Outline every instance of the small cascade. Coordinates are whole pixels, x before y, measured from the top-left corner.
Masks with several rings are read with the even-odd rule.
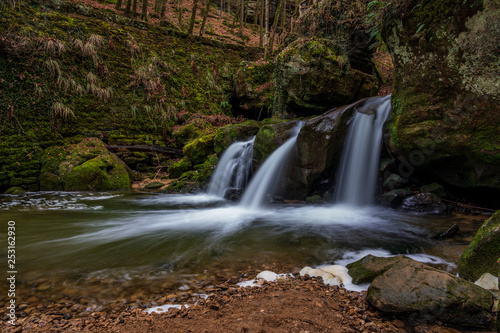
[[[383,126],[391,111],[390,95],[385,97],[378,97],[367,100],[365,104],[356,112],[348,133],[342,155],[335,194],[335,202],[358,206],[369,205],[374,203],[375,190],[376,186],[380,151],[382,142]]]
[[[299,132],[303,125],[302,121],[296,127],[292,136],[282,145],[271,154],[265,161],[251,181],[241,200],[241,205],[247,208],[256,209],[260,207],[268,194],[273,194],[281,179],[283,171],[286,166],[286,162],[295,145]]]
[[[235,189],[244,189],[248,183],[251,173],[252,167],[254,136],[251,140],[244,142],[236,142],[229,146],[222,156],[213,174],[208,190],[208,194],[224,197],[226,190],[230,188]]]

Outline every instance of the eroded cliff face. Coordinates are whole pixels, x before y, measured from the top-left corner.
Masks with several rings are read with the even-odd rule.
[[[412,166],[441,179],[450,184],[466,187],[485,187],[500,188],[500,97],[500,2],[487,0],[451,0],[429,1],[418,0],[398,6],[389,6],[382,32],[383,38],[393,58],[395,77],[392,99],[393,112],[387,125],[387,140],[394,153],[410,162]]]

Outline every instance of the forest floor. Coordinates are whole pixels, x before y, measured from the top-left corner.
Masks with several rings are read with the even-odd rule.
[[[334,286],[325,286],[320,279],[296,276],[295,278],[283,279],[272,282],[259,281],[260,287],[245,288],[239,287],[230,280],[212,287],[207,297],[193,297],[179,309],[173,308],[161,313],[149,313],[144,310],[146,306],[110,307],[81,316],[76,315],[62,305],[51,305],[37,318],[26,316],[17,320],[17,326],[4,326],[3,332],[38,332],[42,331],[73,332],[241,332],[391,332],[450,333],[459,331],[439,325],[422,323],[415,320],[401,319],[381,313],[369,305],[366,300],[366,292],[361,293]]]

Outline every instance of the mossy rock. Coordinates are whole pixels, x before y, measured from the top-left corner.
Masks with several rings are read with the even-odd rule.
[[[363,284],[372,282],[376,277],[384,273],[394,265],[407,257],[401,255],[393,257],[377,257],[372,255],[368,255],[355,262],[351,263],[346,266],[349,269],[348,274],[353,278],[352,282],[355,284]]]
[[[235,90],[239,111],[245,118],[258,119],[269,117],[269,112],[272,108],[274,97],[274,70],[275,66],[272,62],[262,63],[243,62],[235,76]]]
[[[206,159],[210,155],[214,154],[214,134],[210,134],[194,140],[188,144],[183,148],[183,154],[191,160],[194,165],[203,163]]]
[[[489,273],[494,276],[498,276],[499,272],[497,261],[500,255],[500,209],[488,219],[484,223],[480,228],[472,241],[462,255],[459,261],[458,268],[458,272],[461,277],[471,281],[475,281],[481,277],[484,273]]]
[[[48,148],[44,154],[47,158],[44,163],[40,177],[40,190],[92,191],[104,191],[128,189],[132,186],[133,172],[118,157],[107,150],[103,142],[96,138],[89,138],[83,140],[78,144],[67,147],[56,147]]]
[[[432,183],[420,187],[420,192],[423,193],[432,193],[441,198],[446,196],[446,193],[442,185],[441,185],[437,183]]]
[[[169,174],[169,178],[173,179],[178,178],[185,172],[191,169],[192,169],[192,163],[189,159],[188,157],[183,157],[181,160],[171,165],[168,169]]]
[[[263,123],[255,121],[250,121],[240,124],[236,124],[228,125],[224,127],[218,129],[214,137],[214,149],[215,153],[221,156],[224,151],[233,143],[236,141],[244,141],[249,140],[256,135],[259,130],[263,125]]]
[[[500,108],[500,78],[498,74],[500,67],[500,25],[491,23],[500,21],[500,5],[498,1],[482,0],[465,2],[460,0],[427,1],[419,0],[408,4],[392,2],[385,11],[392,14],[384,17],[382,35],[391,55],[394,65],[394,90],[392,94],[392,112],[386,126],[388,142],[394,156],[410,161],[417,170],[445,183],[462,187],[481,187],[500,188]]]
[[[27,193],[25,192],[27,191],[20,187],[12,187],[8,189],[4,194],[17,195],[21,195]]]
[[[271,124],[267,124],[261,127],[257,133],[254,144],[254,160],[257,165],[259,165],[263,163],[267,157],[284,143],[294,134],[299,123],[299,121],[296,120],[290,121]]]
[[[379,78],[373,73],[365,73],[351,67],[347,56],[339,53],[339,49],[335,43],[328,39],[312,37],[314,38],[301,38],[288,45],[277,57],[275,84],[275,98],[274,113],[279,114],[293,113],[303,116],[317,115],[335,107],[347,104],[362,98],[376,95],[379,85]]]
[[[313,195],[315,196],[310,196],[306,197],[306,203],[313,204],[319,203],[322,202],[322,197],[318,195]]]
[[[164,186],[164,184],[160,182],[154,181],[156,182],[152,182],[144,186],[147,189],[158,189]]]

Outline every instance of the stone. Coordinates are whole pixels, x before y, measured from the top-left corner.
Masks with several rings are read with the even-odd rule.
[[[393,110],[386,124],[388,144],[396,160],[404,160],[412,166],[408,172],[412,173],[418,168],[419,173],[426,174],[444,183],[462,187],[479,187],[500,188],[500,111],[500,23],[500,5],[498,1],[485,0],[469,1],[465,4],[462,0],[393,2],[384,10],[391,14],[383,18],[381,34],[394,62],[394,88],[391,99]]]
[[[253,155],[255,166],[260,166],[271,154],[291,137],[300,121],[294,120],[295,121],[280,122],[272,124],[267,124],[261,127],[257,133],[254,144],[254,151]]]
[[[27,191],[20,187],[11,187],[3,194],[18,195],[22,195],[26,193],[26,192]]]
[[[166,184],[164,184],[160,182],[154,181],[156,182],[152,182],[146,185],[145,186],[146,189],[158,189],[164,186]]]
[[[210,134],[201,137],[192,141],[183,147],[183,154],[187,157],[192,161],[193,165],[202,164],[206,160],[208,156],[214,154],[214,134]]]
[[[183,157],[180,161],[176,162],[173,164],[168,168],[169,178],[174,179],[178,178],[184,173],[192,169],[192,164],[188,157]]]
[[[492,290],[499,290],[499,286],[498,288],[499,282],[498,277],[494,276],[489,273],[484,273],[478,280],[473,283],[485,289]]]
[[[85,138],[80,143],[64,147],[53,147],[47,148],[44,152],[44,159],[40,176],[40,190],[91,191],[104,191],[130,189],[133,178],[133,173],[127,165],[114,154],[108,151],[102,141],[96,138]]]
[[[363,284],[372,282],[376,277],[382,274],[393,266],[397,263],[404,259],[405,257],[401,255],[392,257],[377,257],[372,255],[368,255],[355,262],[351,263],[347,265],[349,275],[352,277],[352,282],[355,284]]]
[[[404,199],[411,195],[412,195],[413,191],[406,189],[397,189],[384,193],[383,197],[381,201],[381,204],[385,206],[389,206],[394,208],[398,207],[402,204]]]
[[[229,200],[235,202],[239,202],[241,198],[243,195],[243,190],[239,189],[227,189],[224,194],[224,199]]]
[[[411,314],[413,319],[424,318],[431,321],[439,321],[453,325],[462,325],[474,327],[487,327],[492,324],[494,319],[492,311],[493,303],[493,295],[488,291],[470,282],[411,259],[405,257],[373,280],[367,292],[367,301],[381,311],[394,314]]]
[[[461,277],[470,281],[476,281],[486,272],[498,277],[499,267],[496,260],[500,257],[500,210],[492,215],[489,219],[484,222],[460,258],[458,266],[458,272]]]
[[[420,187],[420,192],[423,193],[432,193],[441,198],[446,196],[446,193],[444,189],[440,184],[436,183],[432,183],[432,184],[425,185]]]
[[[216,154],[220,157],[229,146],[236,141],[245,141],[249,140],[256,135],[259,130],[264,124],[263,122],[251,121],[247,121],[241,124],[233,124],[222,127],[217,129],[214,139],[214,150]]]
[[[272,105],[274,98],[274,63],[260,61],[258,62],[243,62],[240,67],[235,76],[235,89],[237,104],[237,108],[234,115],[242,115],[246,118],[259,120],[269,117],[272,110]]]
[[[384,180],[383,184],[383,188],[387,190],[392,190],[400,188],[406,182],[401,176],[397,174],[392,173]]]
[[[431,193],[421,193],[408,197],[403,200],[402,208],[408,210],[418,212],[434,214],[442,214],[446,212],[446,207],[436,195]]]
[[[292,113],[302,116],[308,116],[321,114],[334,107],[344,105],[363,98],[376,95],[379,85],[378,77],[373,73],[366,73],[351,67],[348,56],[340,51],[335,43],[329,39],[312,37],[313,38],[300,38],[292,42],[277,56],[275,84],[275,101],[274,112],[278,114]]]
[[[313,195],[315,196],[310,196],[306,197],[306,203],[313,204],[320,203],[322,201],[322,197],[318,195]]]

